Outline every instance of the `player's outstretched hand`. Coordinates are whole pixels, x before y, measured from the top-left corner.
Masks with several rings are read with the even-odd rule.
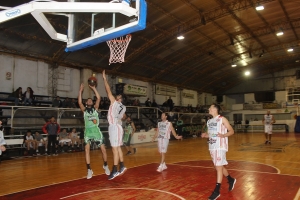
[[[208,134],[205,132],[206,133],[202,133],[201,136],[203,138],[209,138]]]
[[[221,138],[225,138],[225,135],[220,133],[218,133],[217,136]]]
[[[94,90],[95,89],[95,85],[93,86],[89,85],[90,88]]]
[[[176,138],[176,139],[180,140],[181,139],[182,141],[182,136],[177,135]]]

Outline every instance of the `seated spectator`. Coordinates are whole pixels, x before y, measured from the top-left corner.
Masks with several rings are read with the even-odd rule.
[[[68,135],[67,130],[65,128],[61,131],[63,132],[60,132],[59,137],[59,143],[61,146],[61,151],[64,152],[63,147],[64,144],[67,144],[68,145],[68,149],[70,149],[71,140]]]
[[[154,99],[151,105],[151,107],[158,107],[157,103],[156,103],[155,99]]]
[[[70,103],[70,107],[73,108],[78,108],[76,100],[73,98],[72,99]]]
[[[28,151],[30,151],[30,148],[36,149],[35,146],[36,148],[36,143],[34,137],[32,135],[30,130],[28,130],[26,134],[25,136],[24,134],[24,143],[27,148]],[[33,154],[35,157],[36,153],[35,150]]]
[[[69,137],[71,140],[72,144],[72,148],[74,151],[74,146],[76,142],[77,148],[79,148],[79,146],[81,143],[81,141],[79,137],[78,138],[78,133],[77,133],[75,128],[73,128],[71,134],[70,132]]]
[[[14,100],[15,104],[15,106],[18,106],[19,102],[22,101],[22,87],[19,87],[18,89],[11,94],[9,95],[8,99],[10,100]]]
[[[27,89],[24,93],[23,95],[24,97],[24,104],[25,106],[30,105],[32,105],[33,97],[33,93],[34,93],[31,87],[27,87]]]
[[[151,107],[151,102],[149,98],[147,98],[147,100],[145,102],[145,106],[147,107]]]
[[[43,136],[37,131],[36,131],[34,136],[36,144],[35,143],[36,148],[36,152],[39,156],[39,152],[38,147],[41,146],[45,146],[45,152],[47,152],[47,143]]]
[[[71,102],[68,97],[62,102],[62,107],[65,108],[71,108]]]
[[[62,103],[59,96],[57,96],[56,99],[54,99],[52,103],[52,107],[62,107]]]

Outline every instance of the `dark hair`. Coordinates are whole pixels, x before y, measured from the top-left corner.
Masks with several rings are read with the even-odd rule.
[[[211,104],[217,109],[217,113],[220,114],[222,113],[222,109],[221,109],[220,105],[219,105],[216,103]]]
[[[31,134],[31,130],[27,130],[27,134],[29,131]]]

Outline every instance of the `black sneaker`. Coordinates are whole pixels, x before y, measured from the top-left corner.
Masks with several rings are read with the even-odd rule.
[[[269,142],[267,143],[271,145],[271,141],[267,141]]]
[[[134,148],[133,149],[134,154],[136,154],[137,150],[138,149]]]
[[[131,155],[131,152],[129,150],[126,155]]]
[[[220,198],[220,193],[218,192],[213,192],[209,198],[207,199],[210,200],[216,200],[219,196]]]
[[[265,144],[268,144],[269,141],[267,140],[266,139]]]
[[[112,173],[108,176],[108,180],[112,180],[113,179],[119,175],[119,172],[117,171],[115,172],[110,172]]]
[[[121,167],[119,171],[119,175],[120,175],[124,174],[127,169],[124,165],[123,167]]]
[[[236,179],[231,179],[233,180],[228,181],[229,187],[229,191],[232,191],[234,188],[235,182],[236,184]]]

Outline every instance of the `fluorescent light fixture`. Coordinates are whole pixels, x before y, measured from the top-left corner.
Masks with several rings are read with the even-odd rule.
[[[282,36],[284,34],[283,31],[280,31],[275,34],[278,36]]]
[[[230,65],[233,67],[234,67],[238,66],[235,64]]]
[[[246,71],[245,74],[247,76],[251,75],[250,74],[250,71]]]
[[[258,11],[264,10],[264,6],[260,5],[259,4],[256,8],[257,12]]]
[[[180,35],[176,37],[178,38],[176,39],[180,40],[184,39],[184,36],[182,35]]]
[[[293,52],[293,48],[290,48],[286,51],[290,52]]]

